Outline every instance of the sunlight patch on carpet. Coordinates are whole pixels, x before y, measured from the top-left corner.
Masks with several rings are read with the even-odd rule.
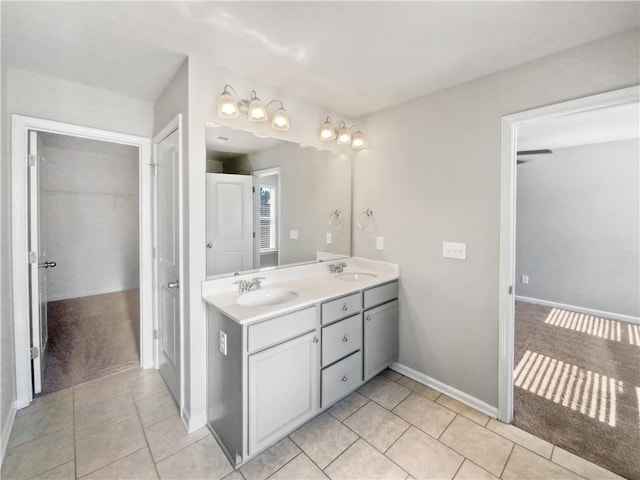
[[[631,345],[635,345],[640,347],[640,326],[628,324],[628,330],[629,342]]]
[[[623,382],[614,378],[561,361],[554,358],[527,350],[523,357],[514,370],[514,385],[553,402],[607,424],[612,427],[616,427],[616,404],[618,394],[623,393]]]
[[[619,321],[561,309],[553,308],[543,323],[580,332],[597,337],[620,342],[622,341],[623,323]],[[640,328],[636,325],[635,335],[632,331],[631,325],[628,325],[628,329],[629,343],[640,346]]]

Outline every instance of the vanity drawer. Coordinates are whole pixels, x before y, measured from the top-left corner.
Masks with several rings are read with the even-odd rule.
[[[322,365],[326,366],[349,354],[362,349],[362,316],[359,314],[349,318],[339,321],[322,329]]]
[[[328,302],[322,304],[322,325],[352,315],[361,311],[362,307],[362,302],[361,293],[359,292]]]
[[[316,325],[316,308],[315,306],[287,314],[268,320],[248,326],[248,354],[266,347],[280,343],[284,341],[315,329]]]
[[[328,407],[354,390],[362,383],[362,352],[357,352],[330,367],[326,368],[322,371],[322,379],[321,404],[322,408]]]
[[[398,281],[394,281],[389,283],[372,288],[364,291],[364,309],[381,304],[397,298],[398,296]]]

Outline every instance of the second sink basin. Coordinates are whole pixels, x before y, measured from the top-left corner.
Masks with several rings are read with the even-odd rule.
[[[282,288],[272,288],[270,289],[264,289],[256,290],[240,295],[236,300],[236,304],[243,306],[269,306],[276,305],[290,301],[297,297],[298,293]]]
[[[374,274],[363,272],[344,272],[342,273],[338,273],[334,277],[344,281],[354,281],[369,280],[377,276]]]

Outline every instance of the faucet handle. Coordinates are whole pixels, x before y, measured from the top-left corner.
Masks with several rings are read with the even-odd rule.
[[[255,277],[251,280],[259,284],[260,282],[261,284],[261,281],[266,279],[266,277]]]
[[[339,267],[343,268],[348,266],[347,263],[343,262],[341,262],[338,264],[338,268]]]

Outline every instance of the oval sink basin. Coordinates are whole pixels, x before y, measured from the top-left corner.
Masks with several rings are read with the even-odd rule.
[[[335,278],[345,281],[354,281],[369,280],[377,276],[374,274],[362,272],[344,272],[342,273],[335,274]]]
[[[243,306],[270,306],[285,303],[297,297],[298,293],[282,288],[274,288],[270,289],[264,289],[256,290],[240,295],[236,300],[236,304]]]

